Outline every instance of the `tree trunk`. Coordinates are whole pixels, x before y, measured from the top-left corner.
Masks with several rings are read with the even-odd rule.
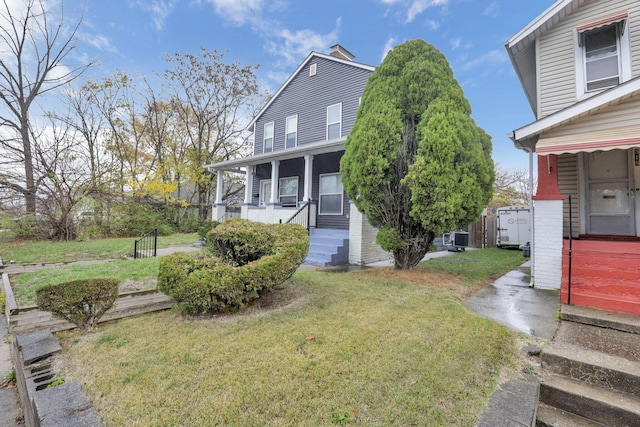
[[[393,252],[394,258],[394,267],[397,269],[414,269],[427,253],[434,240],[434,234],[429,232],[424,235],[420,235],[408,242],[408,248],[403,250],[399,249]]]

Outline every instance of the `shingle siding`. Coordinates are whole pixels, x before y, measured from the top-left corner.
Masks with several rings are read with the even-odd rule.
[[[298,145],[306,144],[326,140],[327,107],[334,104],[342,103],[342,136],[346,137],[353,126],[360,98],[371,71],[362,68],[316,56],[311,58],[307,63],[280,93],[256,121],[255,126],[255,135],[254,154],[261,154],[263,150],[263,140],[264,124],[274,121],[274,151],[284,150],[286,118],[293,115],[298,115]],[[309,67],[313,64],[317,64],[317,74],[309,77]]]

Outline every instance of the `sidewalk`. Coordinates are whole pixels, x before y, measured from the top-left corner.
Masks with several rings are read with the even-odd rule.
[[[24,425],[17,420],[22,421],[22,412],[19,406],[17,388],[15,387],[9,388],[5,387],[0,389],[0,427],[14,427]],[[0,315],[0,381],[7,377],[13,368],[13,364],[11,356],[10,345],[7,341],[8,337],[5,314]]]

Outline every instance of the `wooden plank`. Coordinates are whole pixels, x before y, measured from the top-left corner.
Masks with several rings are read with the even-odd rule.
[[[151,292],[147,291],[135,292],[125,294],[117,299],[112,308],[105,313],[98,323],[102,323],[156,311],[166,310],[172,307],[173,301],[163,293],[156,291]],[[10,333],[22,333],[44,329],[49,329],[53,332],[76,328],[76,325],[65,320],[54,318],[50,313],[32,309],[28,311],[23,311],[10,317],[9,326]]]
[[[5,296],[5,312],[8,320],[10,315],[18,313],[18,308],[12,288],[10,284],[9,277],[7,273],[2,274],[3,289]]]

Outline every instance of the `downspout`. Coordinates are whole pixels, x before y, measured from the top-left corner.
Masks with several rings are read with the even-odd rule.
[[[534,217],[533,190],[533,155],[534,151],[532,147],[531,149],[526,150],[529,155],[529,190],[528,201],[530,213],[530,258],[531,262],[530,271],[530,282],[529,287],[533,288],[535,283],[535,249],[535,226]]]

